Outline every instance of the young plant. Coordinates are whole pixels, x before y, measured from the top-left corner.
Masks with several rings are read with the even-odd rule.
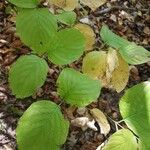
[[[9,74],[9,82],[13,95],[21,99],[33,95],[45,82],[49,67],[47,63],[44,59],[45,55],[53,63],[59,65],[65,65],[71,63],[79,58],[83,54],[84,50],[92,50],[95,39],[95,35],[93,31],[88,25],[78,24],[72,27],[76,20],[76,14],[70,11],[74,9],[77,5],[77,0],[68,1],[64,0],[49,0],[50,3],[62,8],[69,12],[61,11],[61,14],[53,14],[46,8],[41,8],[39,7],[41,0],[8,0],[19,8],[16,23],[17,32],[24,44],[30,47],[34,54],[22,56],[12,65]],[[139,64],[144,63],[150,60],[150,53],[143,48],[118,36],[109,30],[107,26],[103,26],[100,34],[104,42],[113,48],[109,48],[108,52],[100,52],[94,51],[86,55],[84,59],[82,68],[83,74],[70,68],[63,69],[57,80],[57,91],[61,99],[72,105],[79,106],[85,106],[96,100],[99,97],[101,89],[101,83],[106,86],[115,88],[119,92],[123,90],[127,83],[129,75],[129,68],[128,64]],[[63,117],[59,107],[54,102],[43,100],[34,103],[27,109],[19,121],[17,128],[17,141],[19,150],[57,150],[66,140],[68,132],[69,124]],[[149,102],[150,96],[149,94],[150,86],[149,82],[146,82],[129,89],[121,100],[120,105],[120,110],[124,120],[128,126],[135,134],[139,136],[141,142],[141,146],[150,149],[148,136],[149,128]],[[106,148],[113,143],[115,138],[121,135],[125,136],[120,140],[124,143],[126,136],[130,137],[127,142],[131,149],[135,149],[137,145],[135,138],[129,130],[121,130],[112,137]],[[61,29],[57,22],[67,25],[67,28]],[[96,7],[87,2],[86,5],[90,7],[94,10]],[[97,110],[93,111],[94,114],[97,118]],[[143,107],[141,99],[143,99],[145,105]],[[138,118],[145,124],[143,126]],[[123,149],[122,145],[119,149]],[[130,110],[132,106],[133,111]]]

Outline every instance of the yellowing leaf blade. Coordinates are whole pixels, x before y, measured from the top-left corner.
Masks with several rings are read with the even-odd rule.
[[[102,51],[98,52],[99,51],[94,51],[89,53],[84,57],[83,62],[82,69],[83,73],[87,74],[88,75],[92,78],[94,79],[98,79],[103,83],[101,84],[105,84],[105,76],[107,64],[107,59],[106,61],[107,56],[106,52]]]
[[[75,27],[77,29],[83,34],[86,40],[86,48],[84,49],[88,50],[92,50],[93,48],[94,43],[95,45],[95,37],[96,37],[94,32],[92,28],[88,25],[79,23],[80,24],[76,24]]]
[[[106,0],[80,0],[81,3],[89,7],[94,11],[99,7],[106,3],[108,1]]]
[[[118,52],[117,54],[118,58],[118,67],[113,71],[111,81],[112,86],[115,88],[118,93],[122,91],[125,87],[127,84],[129,77],[129,66],[126,62],[121,56]]]

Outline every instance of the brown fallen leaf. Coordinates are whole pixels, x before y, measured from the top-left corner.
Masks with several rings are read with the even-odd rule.
[[[83,131],[87,129],[88,128],[90,128],[94,130],[95,131],[97,131],[97,129],[94,124],[95,124],[95,122],[93,119],[92,121],[87,117],[78,117],[76,118],[72,120],[71,119],[71,124],[75,126],[80,127]]]
[[[92,109],[91,108],[90,112],[93,117],[97,122],[98,123],[101,130],[101,134],[104,134],[106,136],[110,131],[110,125],[106,117],[103,112],[96,108]]]
[[[96,36],[93,30],[90,26],[86,24],[79,23],[74,26],[74,27],[80,31],[84,36],[86,40],[86,46],[85,50],[92,50],[93,48],[94,43],[95,45],[95,40]]]
[[[80,0],[81,3],[89,7],[94,11],[99,7],[106,3],[108,1],[106,0]]]

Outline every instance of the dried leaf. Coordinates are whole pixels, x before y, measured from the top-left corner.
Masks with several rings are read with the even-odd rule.
[[[50,4],[52,4],[64,9],[64,10],[69,11],[71,11],[75,9],[78,5],[78,0],[48,0]]]
[[[106,3],[108,1],[106,0],[80,0],[81,3],[89,7],[94,11],[99,7]]]
[[[122,91],[125,87],[127,84],[129,77],[129,66],[125,60],[123,59],[119,53],[117,53],[118,59],[118,66],[112,73],[111,83],[114,88],[115,88],[118,93]]]
[[[85,129],[90,128],[94,130],[95,131],[97,131],[97,129],[94,124],[95,124],[95,121],[94,120],[90,121],[91,120],[87,117],[78,117],[76,118],[72,120],[71,119],[71,123],[75,126],[82,128],[82,130],[87,130]]]
[[[86,40],[86,50],[92,50],[93,48],[94,43],[95,45],[95,40],[96,36],[93,30],[89,25],[80,23],[78,24],[76,24],[75,27],[77,29],[82,33],[83,33],[84,36]]]
[[[63,9],[67,11],[71,11],[75,9],[78,5],[78,0],[65,0],[66,3],[64,8]]]
[[[117,66],[118,68],[118,60],[117,51],[111,48],[109,48],[107,56],[107,63],[106,76],[107,84],[109,84],[111,80],[112,76],[112,72],[114,71]]]
[[[50,4],[56,5],[57,6],[61,8],[64,8],[65,6],[65,0],[48,0]]]
[[[101,130],[101,134],[104,134],[106,136],[110,131],[110,126],[106,117],[103,112],[96,108],[95,108],[91,110],[90,111],[92,115],[95,119],[99,125],[99,126]]]

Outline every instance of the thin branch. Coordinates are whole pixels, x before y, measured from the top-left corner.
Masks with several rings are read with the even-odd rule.
[[[149,12],[150,12],[150,8],[146,9],[138,9],[131,7],[133,8],[122,6],[113,6],[109,8],[106,8],[97,12],[94,13],[94,15],[97,15],[95,16],[105,14],[110,12],[114,10],[125,10],[136,11]]]

